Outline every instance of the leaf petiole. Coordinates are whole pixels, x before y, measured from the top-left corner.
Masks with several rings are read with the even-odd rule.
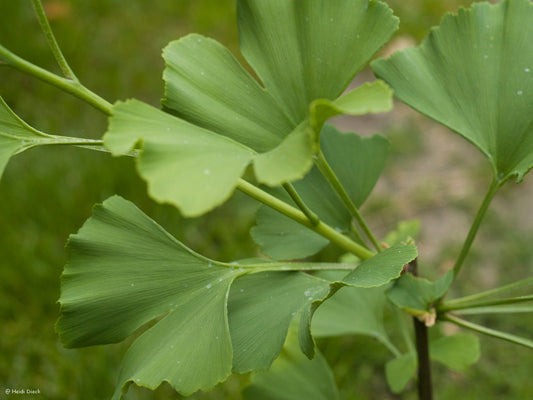
[[[479,325],[456,317],[449,314],[445,314],[440,317],[441,320],[446,321],[453,323],[458,326],[480,333],[500,339],[516,344],[524,346],[533,349],[533,341],[514,335],[496,330]]]
[[[533,295],[529,295],[527,296],[523,296],[510,298],[490,300],[475,302],[454,304],[444,303],[439,306],[437,310],[440,312],[445,312],[457,310],[461,310],[478,308],[482,307],[497,306],[513,304],[528,302],[533,301]]]
[[[383,249],[380,243],[370,229],[368,225],[351,199],[346,192],[344,188],[324,156],[321,150],[319,150],[316,160],[317,166],[348,209],[350,213],[355,219],[365,234],[373,244],[377,251],[382,251]]]
[[[496,179],[493,179],[490,186],[488,191],[476,215],[473,223],[469,231],[460,253],[453,268],[454,274],[454,281],[459,273],[468,254],[471,247],[476,236],[482,221],[489,207],[491,202],[500,186],[500,182]]]
[[[529,285],[533,285],[533,276],[525,279],[497,288],[481,292],[471,295],[447,301],[445,304],[450,305],[455,305],[467,303],[482,299],[488,297],[505,293],[511,291],[516,290],[522,287]]]

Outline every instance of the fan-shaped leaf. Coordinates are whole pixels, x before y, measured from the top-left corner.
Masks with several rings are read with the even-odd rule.
[[[281,349],[289,325],[297,313],[303,314],[301,331],[308,331],[313,310],[339,288],[346,285],[366,285],[369,281],[351,277],[348,282],[334,282],[299,272],[288,272],[283,269],[301,270],[314,269],[317,265],[305,263],[233,265],[216,262],[198,255],[176,240],[130,202],[116,196],[95,207],[93,215],[68,242],[69,260],[62,277],[61,315],[56,327],[63,343],[69,348],[118,342],[150,323],[150,327],[135,340],[124,358],[114,399],[119,399],[131,383],[154,389],[164,381],[186,396],[200,389],[206,390],[223,380],[234,370],[240,372],[268,368]],[[304,337],[301,345],[309,356],[314,354],[314,342],[310,336]],[[397,276],[398,271],[391,271],[388,280],[382,275],[384,284]],[[397,256],[404,261],[405,253]],[[330,269],[333,265],[318,265]],[[378,258],[377,267],[383,266]]]
[[[471,334],[463,333],[453,335],[444,336],[430,343],[430,355],[432,359],[441,362],[449,368],[458,371],[462,371],[478,361],[480,356],[480,345],[478,337]]]
[[[238,5],[238,19],[241,48],[242,53],[257,73],[267,89],[283,108],[294,124],[298,124],[308,116],[310,103],[314,100],[324,98],[332,101],[339,96],[355,75],[388,40],[397,28],[398,22],[387,5],[379,1],[357,0],[331,0],[326,3],[320,0],[311,0],[303,2],[298,0],[280,0],[262,1],[239,0]]]
[[[433,318],[435,313],[433,307],[433,303],[438,299],[444,295],[451,285],[453,278],[453,271],[449,270],[443,277],[434,282],[418,277],[416,277],[411,274],[406,274],[396,281],[394,286],[388,292],[389,299],[397,306],[420,319]]]
[[[189,394],[199,389],[208,389],[231,374],[232,352],[226,309],[226,302],[231,282],[243,271],[211,261],[187,249],[131,203],[116,196],[95,207],[93,216],[88,220],[76,235],[72,235],[68,243],[69,261],[62,276],[61,315],[56,329],[67,348],[119,342],[149,321],[158,321],[136,340],[125,357],[115,398],[119,398],[122,388],[126,390],[130,382],[155,389],[164,379],[181,393]]]
[[[235,281],[232,286],[228,305],[230,329],[234,352],[233,366],[234,372],[240,373],[268,369],[281,350],[291,322],[303,307],[309,307],[312,301],[323,298],[329,293],[329,282],[319,279],[307,274],[295,272],[264,272],[245,276]]]
[[[347,287],[340,289],[337,293],[318,308],[313,317],[312,326],[312,332],[315,337],[325,337],[347,335],[365,335],[374,337],[380,341],[390,343],[384,327],[384,311],[387,301],[385,294],[387,285],[377,288],[365,288]],[[335,281],[341,280],[344,274],[340,271],[326,271],[316,274],[326,280]]]
[[[311,307],[302,309],[299,328],[299,338],[302,351],[311,359],[314,355],[315,347],[311,332],[311,321],[316,310],[327,300],[334,295],[340,289],[345,286],[350,286],[358,288],[373,288],[382,286],[399,277],[405,264],[407,264],[416,258],[418,254],[415,246],[411,245],[400,245],[389,248],[362,262],[359,266],[342,278],[342,280],[330,283],[330,291],[326,297],[313,301]]]
[[[325,121],[332,117],[342,114],[353,115],[353,116],[371,113],[377,113],[386,112],[392,110],[392,90],[382,81],[374,81],[376,82],[367,83],[345,94],[333,101],[325,99],[315,100],[311,105],[311,124],[316,131],[320,131]]]
[[[290,122],[276,102],[241,66],[224,46],[214,40],[194,34],[170,43],[162,52],[167,66],[164,73],[165,87],[165,98],[162,102],[168,110],[183,119],[217,133],[231,138],[259,152],[265,152],[277,146],[296,126]]]
[[[396,53],[388,60],[379,60],[373,63],[374,72],[393,88],[397,97],[415,109],[456,131],[479,148],[489,159],[500,183],[515,175],[520,182],[526,172],[533,167],[533,31],[533,4],[528,0],[505,0],[497,4],[475,3],[470,10],[460,9],[458,15],[446,15],[439,28],[433,30],[420,47],[407,49]]]
[[[479,340],[475,335],[460,333],[454,335],[444,336],[430,342],[429,349],[431,359],[439,362],[454,370],[461,371],[478,361],[480,355]],[[415,377],[417,364],[418,364],[415,352],[408,352],[390,361],[386,365],[386,375],[387,381],[391,389],[394,393],[398,393],[402,391],[410,380]]]
[[[137,161],[139,172],[143,178],[147,180],[149,193],[158,201],[171,203],[179,208],[187,216],[195,216],[206,212],[225,201],[232,193],[239,179],[248,165],[255,155],[254,151],[230,139],[186,122],[136,100],[132,100],[114,105],[108,132],[104,135],[104,144],[116,155],[120,155],[134,148],[138,144],[142,151]]]
[[[388,362],[385,369],[387,382],[392,392],[396,393],[400,393],[415,375],[417,366],[417,359],[415,353],[409,352]]]
[[[323,356],[318,352],[314,359],[310,360],[302,354],[298,347],[298,340],[295,330],[291,330],[281,354],[275,361],[269,371],[254,373],[251,378],[252,385],[246,388],[244,394],[244,400],[298,400],[302,399],[311,400],[338,400],[339,396],[332,371]]]

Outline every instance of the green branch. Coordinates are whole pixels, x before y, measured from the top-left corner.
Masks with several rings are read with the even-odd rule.
[[[4,62],[9,66],[54,86],[81,99],[100,111],[107,115],[111,115],[112,104],[108,102],[78,82],[73,80],[61,77],[29,62],[16,55],[4,47],[0,45],[0,61]]]
[[[70,67],[60,48],[54,35],[42,5],[41,0],[32,0],[32,2],[42,30],[54,56],[57,62],[65,77],[74,81],[79,82],[79,81]]]
[[[319,151],[316,161],[319,169],[339,196],[351,214],[355,219],[360,227],[376,249],[377,251],[381,251],[384,249],[370,229],[368,225],[347,193],[321,151]]]
[[[314,231],[345,250],[354,254],[362,260],[370,258],[374,255],[374,253],[343,235],[328,225],[320,221],[314,226],[307,216],[300,210],[282,201],[244,180],[240,179],[237,186],[239,190],[279,212]]]

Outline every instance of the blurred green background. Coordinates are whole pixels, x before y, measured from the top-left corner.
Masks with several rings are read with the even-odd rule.
[[[112,393],[125,344],[76,350],[63,350],[53,330],[58,313],[59,279],[65,259],[64,245],[70,233],[74,233],[89,216],[93,205],[116,193],[132,201],[196,251],[213,258],[231,260],[251,256],[257,252],[248,234],[258,204],[237,193],[228,203],[202,219],[184,220],[172,207],[157,205],[146,196],[145,184],[136,176],[131,159],[114,159],[107,154],[72,148],[39,148],[23,153],[11,160],[0,183],[0,399],[5,388],[39,388],[42,399],[105,399]],[[43,1],[57,37],[70,64],[84,84],[110,101],[135,97],[158,106],[163,87],[161,50],[168,42],[192,31],[216,38],[238,54],[238,41],[233,0],[91,0],[51,0]],[[401,105],[385,117],[340,121],[355,130],[379,131],[391,138],[393,149],[386,172],[364,210],[372,226],[383,235],[400,220],[419,217],[423,224],[420,241],[423,275],[437,277],[452,264],[489,178],[490,170],[480,156],[460,139]],[[519,186],[506,186],[488,217],[457,291],[466,294],[530,275],[533,271],[533,223],[531,215],[532,177]],[[463,374],[452,373],[435,366],[435,386],[439,399],[533,399],[533,352],[488,338],[482,338],[482,361]],[[54,88],[4,67],[0,67],[0,94],[23,119],[45,132],[70,136],[99,138],[106,129],[106,120],[99,112]],[[390,356],[373,340],[352,337],[324,342],[344,399],[414,399],[412,392],[398,397],[389,392],[384,380],[384,363]],[[55,72],[57,68],[40,30],[29,1],[0,2],[0,42],[19,55]],[[446,11],[453,11],[471,1],[449,0],[392,0],[388,2],[402,20],[400,31],[393,40],[392,47],[419,42]],[[530,317],[482,318],[483,323],[531,336],[533,325]],[[210,393],[192,396],[196,399],[240,399],[239,390],[245,379],[233,378]],[[127,399],[179,399],[165,384],[155,392],[131,387]],[[338,255],[335,249],[326,249],[322,257]]]

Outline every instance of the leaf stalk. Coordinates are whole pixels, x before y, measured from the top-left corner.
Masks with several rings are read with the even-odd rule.
[[[347,193],[333,170],[325,158],[323,153],[320,149],[316,158],[316,162],[319,169],[335,191],[339,196],[365,234],[372,243],[376,250],[379,252],[383,251],[383,248],[373,233],[355,205]]]
[[[510,298],[491,300],[475,302],[454,304],[444,303],[436,309],[440,312],[445,312],[457,310],[461,310],[492,306],[499,305],[504,305],[521,303],[533,301],[533,295],[529,295],[527,296],[523,296]]]
[[[532,349],[533,349],[533,341],[514,335],[496,330],[489,328],[464,320],[449,314],[445,314],[440,317],[441,320],[450,322],[458,326],[480,333],[516,344]]]
[[[454,274],[454,280],[456,279],[470,250],[478,231],[482,221],[484,218],[492,200],[497,192],[500,186],[500,182],[494,178],[490,186],[488,191],[476,215],[459,255],[453,268]]]

